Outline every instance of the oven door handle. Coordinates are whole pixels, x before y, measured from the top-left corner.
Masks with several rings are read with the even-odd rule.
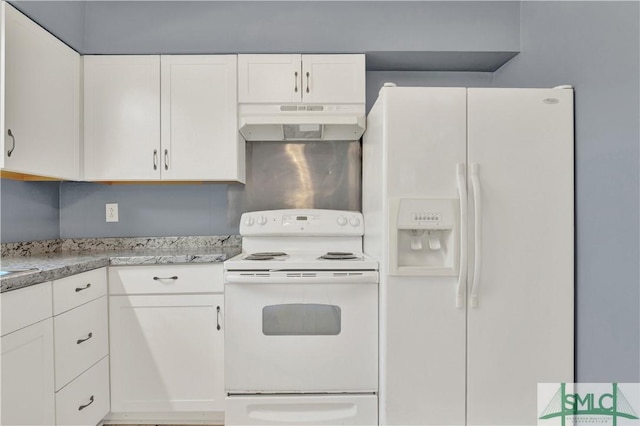
[[[271,272],[259,271],[226,271],[224,275],[224,284],[303,284],[307,283],[312,284],[338,284],[355,283],[378,284],[378,271],[329,271],[275,271]]]

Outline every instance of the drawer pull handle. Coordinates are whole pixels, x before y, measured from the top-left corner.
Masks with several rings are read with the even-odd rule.
[[[216,318],[217,322],[217,330],[221,330],[220,319],[220,310],[221,312],[220,306],[217,306],[216,310],[217,312]]]
[[[89,334],[88,332],[88,337],[84,338],[86,339],[81,339],[77,340],[77,344],[80,344],[92,338],[92,332],[90,332]]]
[[[90,402],[88,404],[79,406],[78,409],[78,411],[80,411],[89,406],[94,402],[94,395],[91,395],[90,400]]]
[[[159,277],[155,276],[154,275],[153,280],[159,281],[157,280],[177,280],[178,278],[178,276],[164,277]]]
[[[91,284],[89,283],[84,287],[79,287],[75,289],[75,292],[79,292],[87,289],[91,287]]]

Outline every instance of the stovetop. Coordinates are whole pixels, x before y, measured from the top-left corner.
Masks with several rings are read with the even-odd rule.
[[[224,267],[226,271],[259,270],[285,270],[294,271],[333,270],[338,271],[363,270],[378,271],[378,262],[362,253],[363,217],[360,212],[316,209],[284,209],[280,210],[249,212],[242,214],[240,230],[242,237],[243,253],[224,262]]]
[[[363,253],[357,252],[348,252],[344,251],[338,252],[298,251],[296,252],[262,252],[250,253],[244,252],[228,260],[224,264],[225,270],[378,270],[378,262]]]

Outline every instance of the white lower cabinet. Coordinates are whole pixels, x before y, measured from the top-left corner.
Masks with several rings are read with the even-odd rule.
[[[53,291],[55,350],[55,389],[56,425],[97,425],[108,414],[110,405],[109,400],[108,315],[106,289],[106,268],[101,268],[53,281]]]
[[[52,425],[55,421],[54,391],[53,333],[52,320],[49,318],[6,335],[0,339],[0,344],[2,349],[1,364],[1,425]]]
[[[0,294],[1,332],[2,336],[0,340],[1,354],[1,425],[51,425],[55,423],[53,338],[52,311],[52,289],[51,282],[48,282]]]
[[[56,403],[56,425],[97,425],[109,411],[109,367],[108,356],[104,358],[62,389],[57,392],[55,397]]]
[[[203,293],[222,287],[222,264],[207,265],[129,266],[109,268],[110,290],[109,310],[110,316],[111,406],[112,419],[142,419],[154,414],[159,418],[174,418],[178,415],[185,419],[197,411],[202,416],[224,411],[223,349],[224,339],[223,317],[224,309],[222,294]],[[143,287],[135,283],[148,282]],[[125,293],[126,289],[138,294]],[[166,293],[169,287],[174,293]],[[155,291],[163,294],[147,294]]]

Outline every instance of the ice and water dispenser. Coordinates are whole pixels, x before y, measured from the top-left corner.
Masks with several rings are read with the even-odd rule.
[[[458,199],[431,199],[403,198],[391,200],[390,225],[390,275],[438,275],[442,276],[457,275],[459,230]]]

